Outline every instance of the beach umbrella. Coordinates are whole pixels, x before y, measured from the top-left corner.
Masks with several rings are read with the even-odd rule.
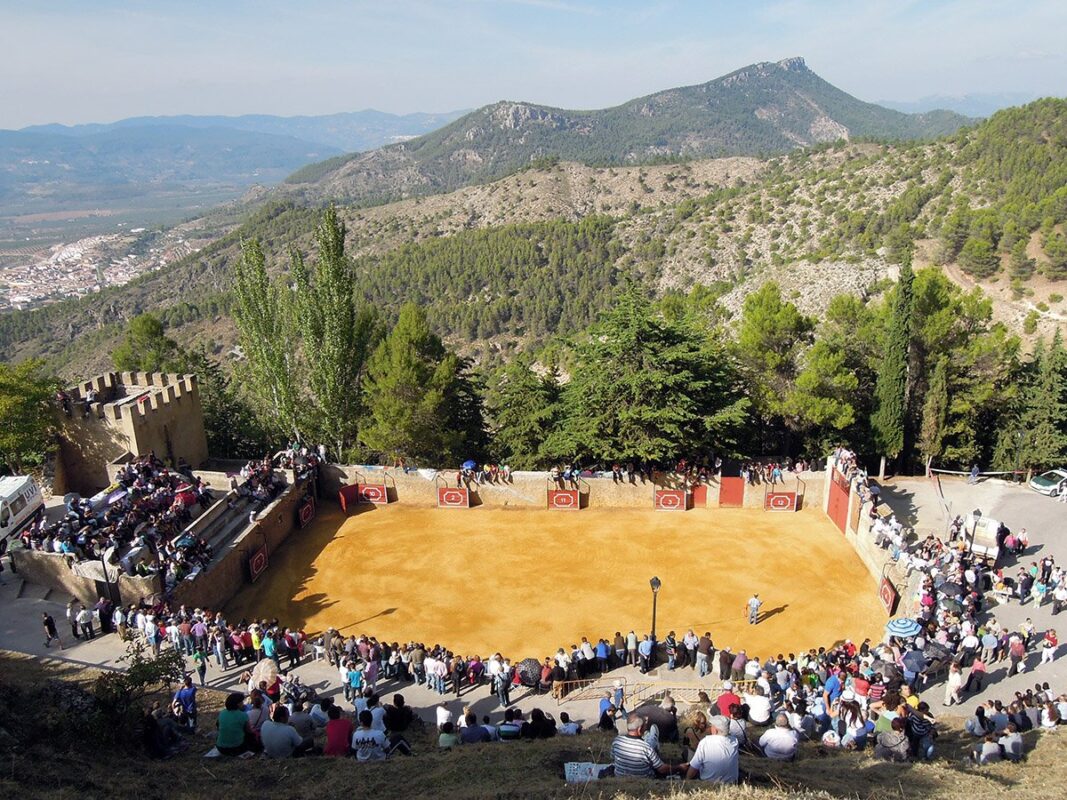
[[[945,598],[940,601],[941,607],[953,613],[959,613],[962,609],[962,605],[956,598]]]
[[[473,470],[476,466],[476,461],[468,459],[462,465],[462,469],[467,470]]]
[[[516,664],[516,673],[519,675],[520,681],[524,686],[537,686],[540,680],[541,672],[541,663],[535,658],[527,658]]]
[[[923,654],[928,660],[944,659],[950,656],[948,649],[940,643],[935,641],[927,642],[923,650]]]
[[[915,673],[921,672],[925,669],[927,662],[926,658],[922,652],[918,650],[911,650],[902,657],[902,664],[906,670]]]
[[[952,582],[945,582],[938,587],[938,591],[950,597],[956,597],[962,594],[962,588],[958,583]]]
[[[886,626],[887,635],[906,638],[915,636],[921,632],[922,626],[914,620],[909,618],[897,618],[890,621]]]

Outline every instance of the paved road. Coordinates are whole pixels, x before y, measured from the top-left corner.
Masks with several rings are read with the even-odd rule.
[[[1014,574],[1019,564],[1027,565],[1051,553],[1059,565],[1067,564],[1067,506],[1024,487],[997,480],[983,481],[975,485],[968,485],[965,478],[942,477],[942,487],[951,515],[965,514],[979,508],[985,516],[1001,521],[1014,531],[1025,528],[1030,538],[1030,547],[1017,559],[1009,555],[1000,562],[1008,574]],[[1032,601],[1023,606],[1013,600],[1004,606],[995,607],[990,611],[1000,622],[1015,629],[1029,617],[1041,634],[1048,628],[1056,629],[1061,641],[1056,660],[1052,664],[1038,665],[1040,653],[1033,653],[1027,661],[1027,672],[1006,679],[1006,667],[1002,664],[990,671],[991,685],[981,696],[1001,699],[1012,698],[1015,692],[1034,687],[1035,682],[1048,682],[1056,693],[1067,691],[1067,659],[1063,656],[1067,647],[1067,613],[1052,617],[1050,602],[1039,608]],[[932,483],[924,479],[899,479],[887,485],[883,496],[901,519],[910,522],[920,536],[930,533],[943,534],[947,526]]]

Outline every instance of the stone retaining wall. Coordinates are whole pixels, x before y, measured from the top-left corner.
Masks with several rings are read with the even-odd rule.
[[[225,547],[225,553],[216,554],[216,559],[210,567],[191,580],[183,580],[175,589],[172,600],[176,606],[182,604],[192,608],[221,609],[249,580],[247,563],[250,556],[265,544],[269,555],[274,552],[296,528],[295,520],[296,510],[304,494],[304,483],[287,486],[280,496],[259,514],[258,518]]]
[[[437,506],[437,486],[456,486],[456,470],[437,472],[433,470],[407,471],[354,465],[326,465],[322,470],[322,492],[325,497],[335,499],[341,486],[358,483],[385,484],[392,501],[419,506]],[[657,473],[653,482],[616,483],[609,477],[587,477],[581,479],[582,507],[652,509],[653,493],[656,488],[680,488],[681,484],[673,475]],[[542,509],[547,508],[548,472],[512,472],[510,483],[471,485],[472,505],[483,505],[488,507]],[[799,481],[791,475],[779,488],[783,491],[799,491],[806,495],[808,504],[818,502],[822,495],[824,476],[820,473],[806,472]],[[746,485],[743,504],[747,508],[763,508],[766,487],[764,484]],[[702,485],[706,494],[706,508],[713,509],[718,506],[720,481],[716,480]],[[696,509],[703,509],[705,505],[697,502]]]
[[[106,583],[75,573],[67,556],[21,549],[15,549],[10,552],[15,570],[26,582],[45,586],[62,592],[86,603],[96,603],[99,597],[107,595]],[[142,576],[119,574],[116,580],[112,580],[112,586],[117,588],[119,598],[123,604],[137,603],[161,592],[161,582],[159,576]]]

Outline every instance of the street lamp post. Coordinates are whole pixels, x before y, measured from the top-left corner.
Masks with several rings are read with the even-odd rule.
[[[658,592],[662,585],[660,580],[657,576],[650,579],[650,584],[653,594],[652,616],[651,637],[654,644],[656,640],[656,617]]]

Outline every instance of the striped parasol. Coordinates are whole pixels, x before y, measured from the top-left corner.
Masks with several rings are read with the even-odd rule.
[[[890,621],[886,626],[886,633],[891,636],[906,638],[914,637],[920,633],[922,629],[921,625],[913,619],[907,618],[897,618]]]

